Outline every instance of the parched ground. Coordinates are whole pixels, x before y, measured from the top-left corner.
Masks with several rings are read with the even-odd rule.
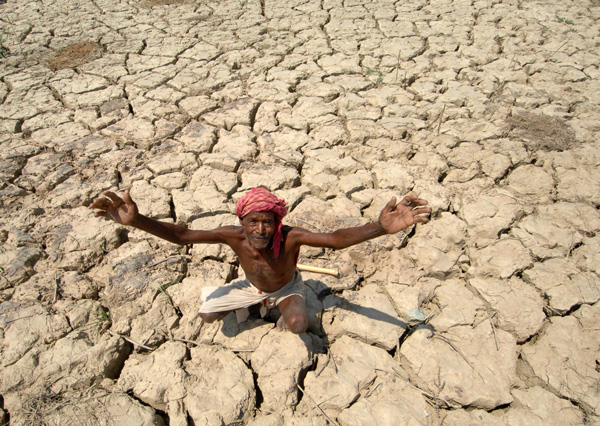
[[[562,1],[215,0],[211,1],[7,0],[0,3],[0,424],[23,425],[372,425],[600,425],[600,22],[598,0]],[[200,229],[235,223],[233,204],[248,188],[265,185],[289,202],[288,224],[324,231],[373,221],[390,197],[414,193],[428,200],[434,211],[430,223],[341,251],[304,249],[301,263],[339,269],[342,278],[305,273],[310,332],[299,336],[274,329],[277,313],[239,323],[233,314],[218,324],[203,325],[196,314],[202,287],[223,284],[242,275],[232,251],[220,246],[179,247],[96,218],[85,206],[103,190],[130,191],[145,214]]]

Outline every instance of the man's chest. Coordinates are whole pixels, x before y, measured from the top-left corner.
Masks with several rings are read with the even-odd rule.
[[[277,262],[272,258],[252,257],[244,259],[240,258],[240,263],[246,274],[247,279],[254,285],[261,290],[268,292],[272,292],[278,290],[290,281],[293,277],[295,269],[293,264],[289,264],[288,259],[280,258]]]

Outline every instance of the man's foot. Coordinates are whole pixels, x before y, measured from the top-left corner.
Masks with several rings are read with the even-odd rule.
[[[224,311],[226,312],[206,313],[201,313],[199,314],[205,323],[211,323],[216,321],[221,320],[230,313],[233,311]]]
[[[289,327],[285,321],[283,315],[281,315],[276,324],[277,328],[283,331],[289,331]]]

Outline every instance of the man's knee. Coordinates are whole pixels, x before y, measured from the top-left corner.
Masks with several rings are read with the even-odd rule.
[[[296,334],[300,334],[306,332],[308,324],[307,316],[298,314],[297,315],[293,315],[286,319],[286,323],[290,331]]]

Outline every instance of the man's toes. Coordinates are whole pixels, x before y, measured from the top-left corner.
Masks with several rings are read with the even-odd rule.
[[[278,329],[287,331],[288,329],[289,331],[289,327],[285,321],[283,315],[278,319],[278,320],[276,325]]]

